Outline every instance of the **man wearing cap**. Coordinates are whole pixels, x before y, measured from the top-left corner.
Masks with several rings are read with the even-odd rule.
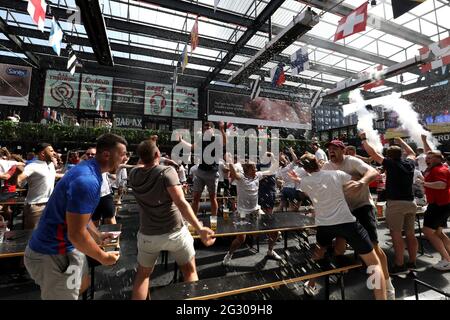
[[[51,145],[47,143],[38,143],[36,150],[36,159],[25,167],[23,173],[19,175],[18,180],[19,186],[25,179],[28,183],[28,191],[25,199],[24,214],[24,225],[25,229],[34,229],[37,225],[44,209],[53,191],[55,183],[55,179],[64,176],[61,174],[56,174],[55,166],[52,160],[55,156],[55,152]]]
[[[350,175],[352,179],[345,191],[345,198],[352,213],[360,224],[366,229],[373,244],[374,249],[382,265],[387,289],[388,299],[395,299],[395,292],[390,279],[387,264],[387,259],[385,254],[378,244],[378,240],[376,218],[376,212],[373,200],[369,190],[369,184],[376,179],[378,174],[377,170],[356,157],[345,155],[346,146],[341,140],[333,140],[327,144],[329,159],[323,166],[322,170],[340,170]],[[335,250],[336,254],[340,255],[344,254],[346,246],[345,240],[337,237]]]

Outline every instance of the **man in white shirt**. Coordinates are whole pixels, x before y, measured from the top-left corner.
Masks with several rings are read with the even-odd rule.
[[[417,165],[420,172],[423,173],[426,171],[427,167],[426,159],[426,155],[423,148],[419,147],[417,150],[416,155],[417,153],[416,159]]]
[[[313,142],[312,145],[313,151],[314,149],[316,159],[318,160],[321,165],[329,160],[325,152],[320,147],[319,143],[317,142]]]
[[[26,180],[28,184],[28,192],[25,200],[24,213],[24,223],[25,229],[35,229],[37,226],[40,218],[54,188],[56,178],[61,178],[63,174],[57,174],[52,160],[55,156],[55,152],[50,144],[46,143],[39,143],[36,149],[36,160],[26,166],[23,173],[18,178],[18,185],[21,185],[24,180]]]
[[[345,155],[345,146],[343,142],[339,140],[333,140],[326,145],[327,146],[330,160],[323,165],[322,170],[339,170],[348,174],[353,178],[345,192],[345,197],[348,205],[352,213],[367,232],[383,268],[384,276],[387,282],[388,293],[389,299],[395,299],[395,291],[390,280],[386,255],[379,245],[378,240],[376,216],[376,211],[372,197],[369,190],[369,184],[377,178],[378,174],[377,170],[361,160],[355,157]],[[339,238],[336,239],[335,252],[338,256],[345,253],[346,247],[345,240]]]
[[[369,277],[379,280],[379,287],[374,288],[374,295],[376,299],[386,300],[386,286],[383,271],[379,260],[374,250],[367,231],[358,223],[352,214],[344,196],[344,189],[348,188],[351,184],[351,176],[339,170],[333,171],[328,171],[320,170],[320,165],[315,157],[311,154],[304,154],[300,160],[308,175],[300,179],[293,170],[290,173],[291,177],[299,182],[302,189],[312,200],[314,204],[315,216],[315,221],[318,227],[316,236],[317,242],[317,246],[314,255],[314,260],[319,260],[323,258],[328,247],[332,246],[332,240],[337,237],[343,237],[348,241],[364,262],[368,267]],[[315,282],[312,280],[305,284],[305,291],[310,294],[314,295],[318,292],[315,288]]]

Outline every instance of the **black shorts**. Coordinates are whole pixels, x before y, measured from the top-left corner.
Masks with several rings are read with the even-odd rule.
[[[373,249],[372,243],[366,230],[362,227],[360,223],[356,222],[348,223],[328,226],[318,226],[317,229],[316,240],[320,247],[331,247],[333,238],[339,237],[344,238],[349,243],[356,253],[362,255],[370,253]]]
[[[440,206],[436,204],[429,204],[425,213],[424,218],[424,226],[429,228],[435,230],[441,227],[446,229],[447,225],[447,221],[450,216],[450,204],[444,205],[445,206]]]
[[[265,192],[265,190],[260,190],[260,192],[258,196],[258,203],[262,209],[273,209],[275,205],[276,193],[272,192]]]
[[[100,198],[100,201],[92,216],[92,221],[99,221],[102,219],[106,219],[115,217],[114,202],[113,200],[114,198],[112,194],[109,195],[107,195]]]
[[[352,211],[352,213],[356,218],[357,220],[367,232],[372,243],[378,243],[377,225],[376,216],[376,212],[375,208],[371,205],[366,205]]]

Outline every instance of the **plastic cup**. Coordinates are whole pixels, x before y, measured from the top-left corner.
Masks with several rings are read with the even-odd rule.
[[[240,219],[245,219],[246,217],[246,213],[241,211],[239,213]]]
[[[217,229],[217,216],[210,216],[210,226],[213,231],[216,231]]]

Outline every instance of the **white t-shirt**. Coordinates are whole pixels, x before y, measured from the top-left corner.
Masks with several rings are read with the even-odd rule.
[[[198,170],[198,164],[195,164],[195,165],[191,167],[189,171],[189,175],[192,176],[193,179],[195,175],[197,170]]]
[[[315,156],[317,160],[321,160],[328,161],[327,155],[326,154],[323,150],[319,148],[315,153]]]
[[[178,172],[178,178],[179,176],[180,183],[185,183],[187,181],[186,174],[186,170],[184,166],[182,165],[180,165],[177,174]]]
[[[351,176],[341,171],[322,171],[314,172],[307,176],[303,177],[300,184],[302,189],[310,198],[314,205],[316,224],[320,226],[335,225],[354,222],[356,219],[352,214],[349,207],[346,202],[343,190],[343,185],[351,180]]]
[[[421,179],[423,182],[424,178],[422,174],[419,170],[415,169],[414,172],[413,180],[413,184],[418,184],[419,182]],[[419,179],[420,177],[420,180]]]
[[[339,164],[334,163],[330,161],[327,162],[323,165],[322,170],[340,170],[350,175],[353,180],[359,180],[366,172],[372,168],[371,166],[356,157],[344,155],[344,160]],[[357,191],[359,192],[345,193],[347,202],[351,210],[357,209],[366,205],[374,205],[372,197],[370,193],[369,187],[368,185]]]
[[[257,172],[255,178],[251,179],[246,177],[242,174],[240,174],[241,179],[236,180],[237,194],[237,208],[238,212],[244,212],[247,214],[251,213],[260,209],[260,207],[258,204],[258,198],[259,182],[263,176],[260,172]]]
[[[112,185],[113,187],[117,188],[122,187],[126,187],[128,175],[127,173],[127,169],[124,167],[122,167],[118,169],[116,173],[116,179]],[[109,178],[110,179],[109,181],[111,182],[111,179]]]
[[[111,187],[109,179],[109,175],[106,171],[105,173],[102,173],[102,178],[101,193],[101,197],[103,197],[112,193]]]
[[[6,160],[0,159],[0,174],[2,174],[6,173],[15,165],[19,164],[19,162],[11,160]]]
[[[418,168],[420,172],[424,172],[427,168],[426,159],[426,154],[423,153],[416,157],[416,159],[418,164]]]
[[[40,160],[36,160],[26,166],[25,167],[23,173],[27,177],[28,189],[27,195],[25,201],[26,204],[36,204],[47,203],[54,189],[55,182],[56,176],[56,171],[53,162],[48,163]]]
[[[288,174],[289,171],[294,170],[295,166],[295,164],[294,163],[290,163],[284,167],[278,169],[278,170],[275,177],[280,178],[284,181],[283,188],[295,188],[297,187],[297,183],[293,180],[292,180]]]
[[[241,163],[239,162],[238,162],[234,164],[234,166],[236,173],[241,174],[243,177],[243,168]],[[233,185],[237,186],[237,184],[236,180],[233,180],[231,183],[231,185]]]
[[[305,168],[299,167],[295,167],[294,170],[298,177],[302,178],[309,175],[304,169]],[[296,182],[296,189],[298,190],[302,189],[300,187],[300,183]]]

